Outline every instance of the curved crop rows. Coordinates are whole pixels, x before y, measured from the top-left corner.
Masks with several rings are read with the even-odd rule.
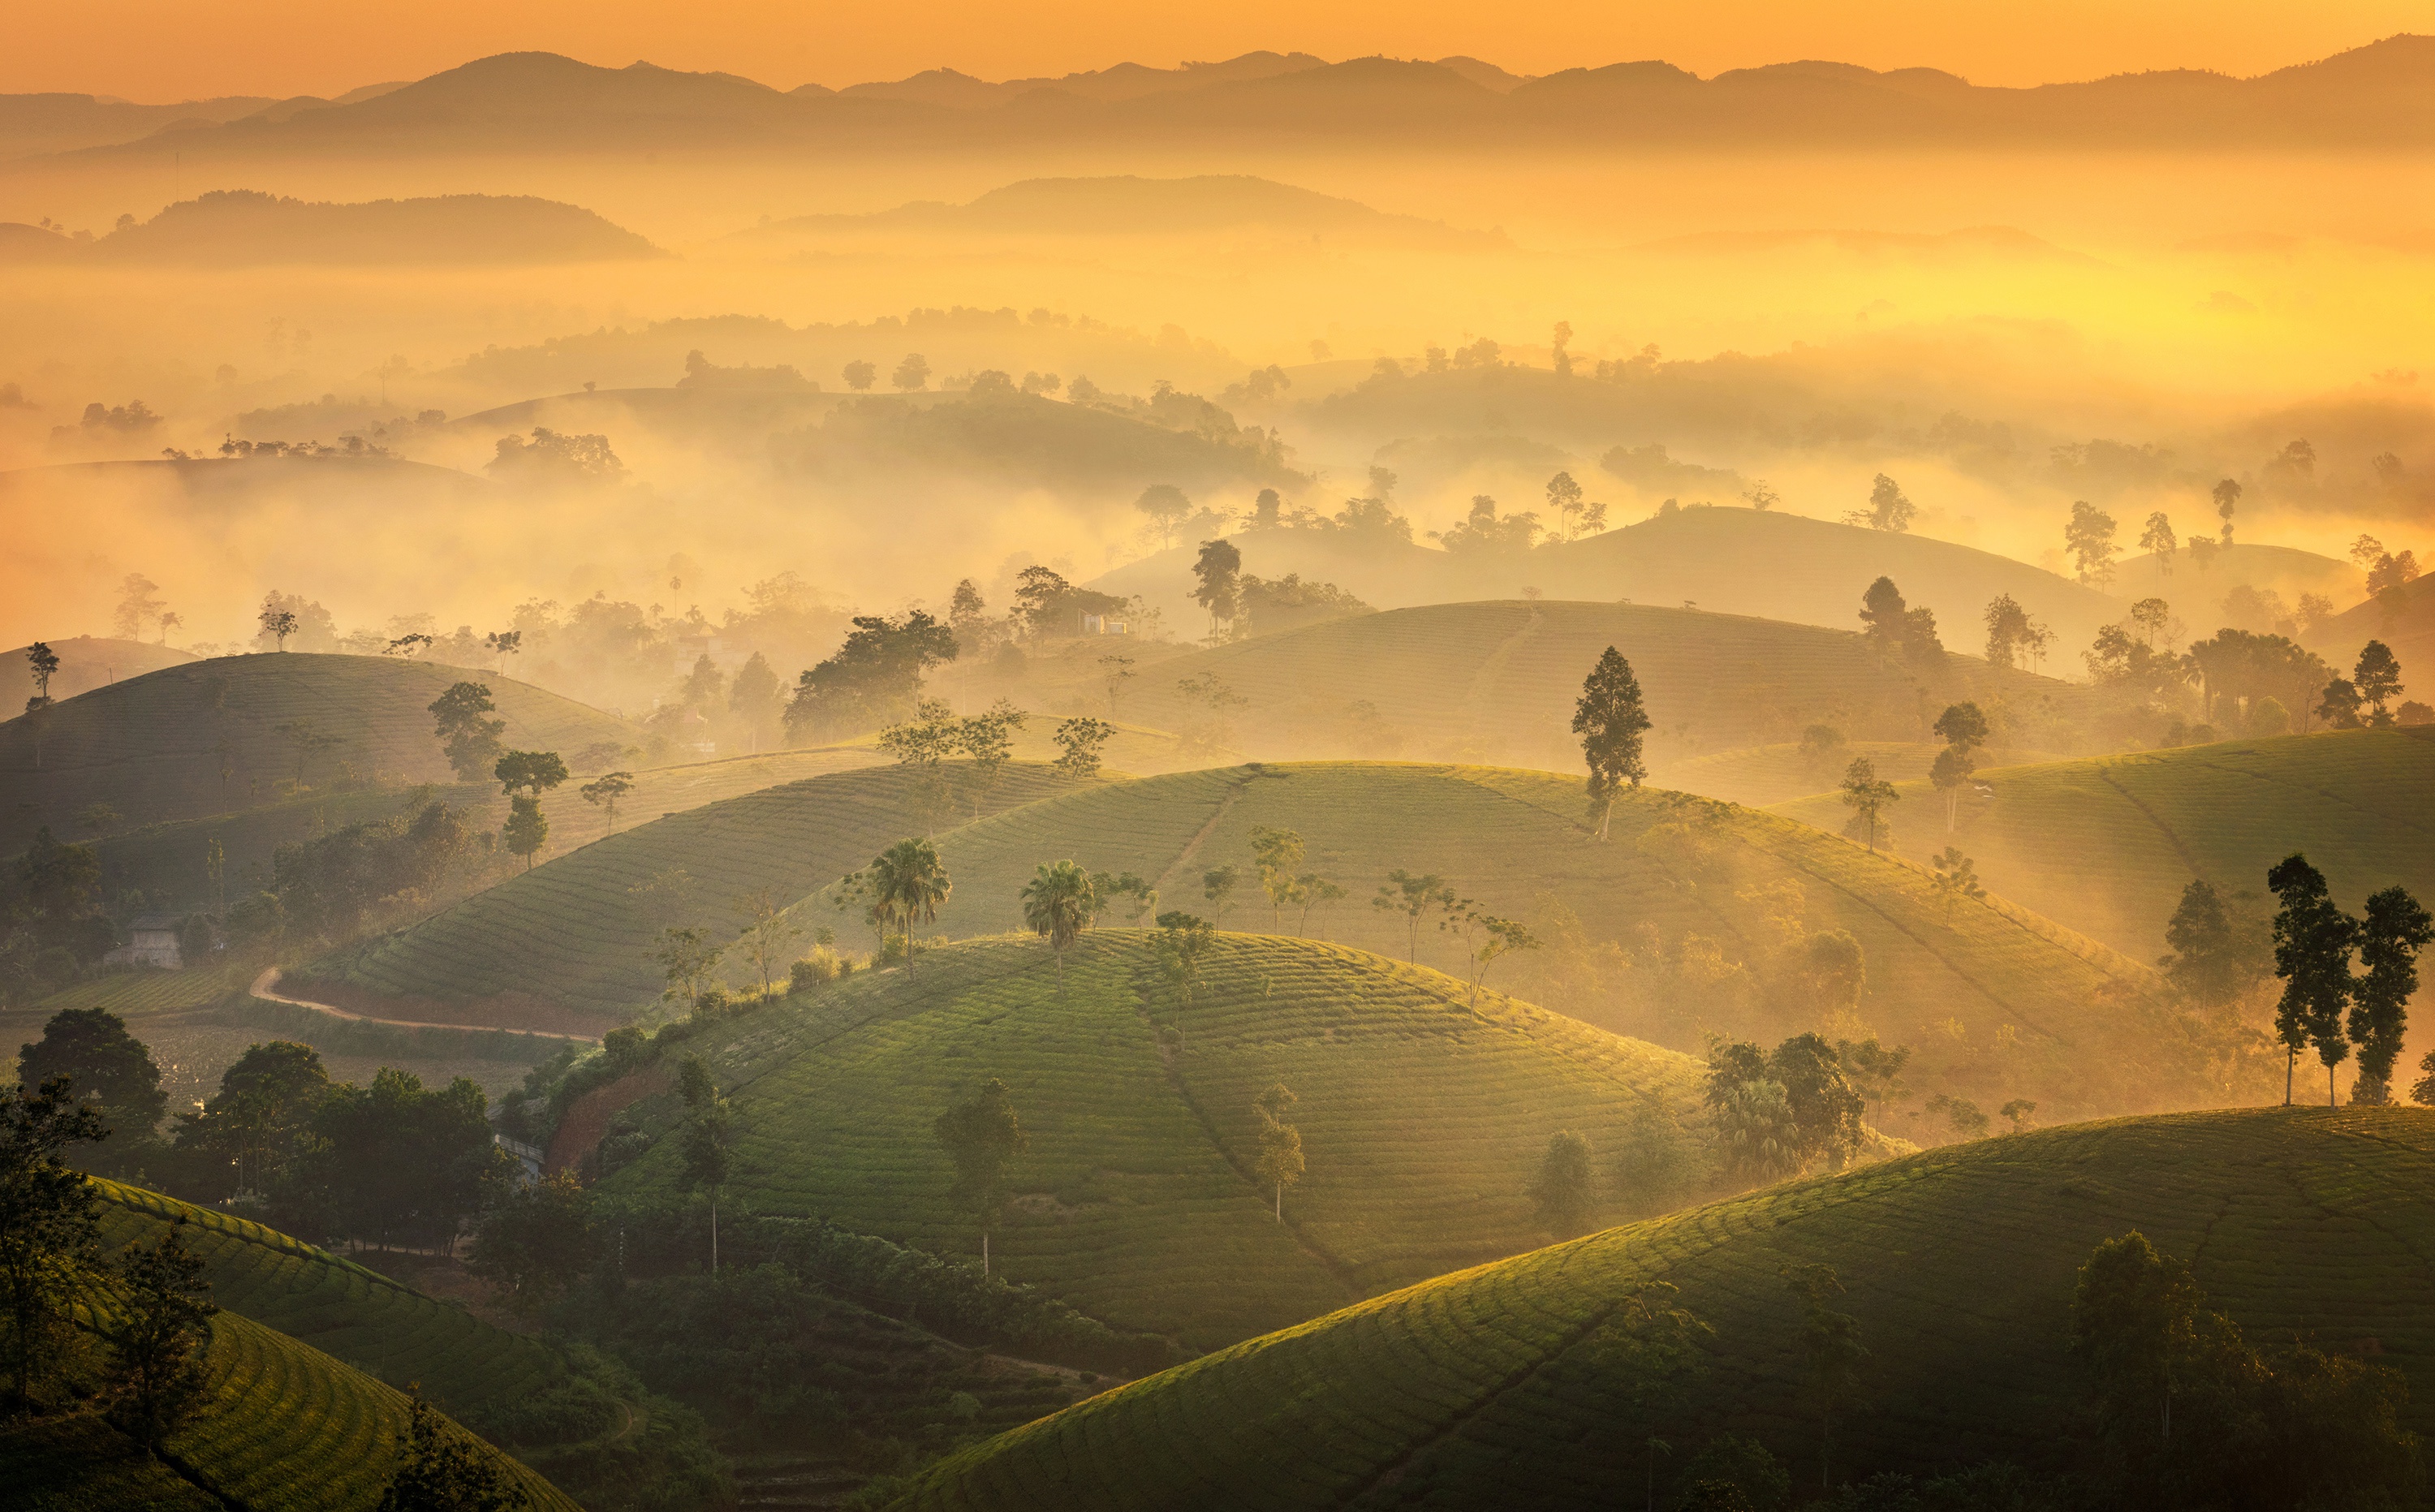
[[[2048,1469],[2062,1450],[2048,1428],[2081,1395],[2065,1346],[2074,1274],[2098,1241],[2134,1228],[2194,1264],[2200,1283],[2255,1339],[2304,1327],[2325,1348],[2370,1348],[2412,1380],[2409,1427],[2435,1428],[2435,1209],[2417,1197],[2435,1176],[2435,1111],[2374,1108],[2261,1110],[2123,1120],[1974,1143],[1699,1208],[1416,1286],[1119,1388],[979,1446],[932,1471],[904,1505],[924,1508],[1259,1508],[1453,1505],[1611,1506],[1643,1473],[1637,1438],[1618,1429],[1620,1382],[1588,1342],[1630,1283],[1663,1279],[1715,1331],[1684,1407],[1665,1425],[1676,1465],[1718,1432],[1753,1435],[1814,1485],[1819,1428],[1798,1340],[1801,1309],[1778,1274],[1787,1262],[1834,1267],[1865,1347],[1860,1410],[1839,1423],[1836,1477],[1858,1480],[1878,1469],[1919,1471],[1997,1458]]]
[[[823,1213],[854,1228],[959,1255],[978,1248],[974,1224],[948,1200],[953,1173],[929,1123],[982,1076],[1004,1078],[1031,1141],[1015,1168],[1016,1201],[992,1249],[1010,1277],[1040,1284],[1107,1322],[1208,1346],[1316,1314],[1373,1290],[1542,1243],[1526,1190],[1552,1132],[1577,1128],[1606,1161],[1628,1143],[1631,1120],[1648,1094],[1680,1108],[1695,1088],[1698,1063],[1493,994],[1475,1015],[1450,979],[1338,947],[1259,936],[1222,935],[1188,1008],[1156,975],[1147,936],[1127,930],[1088,936],[1070,954],[1062,989],[1045,948],[1030,940],[973,942],[923,955],[913,975],[895,970],[739,1022],[709,1056],[735,1108],[738,1144],[725,1201],[755,1212]],[[1284,1225],[1270,1215],[1273,1194],[1251,1174],[1259,1149],[1253,1097],[1280,1079],[1294,1091],[1309,1174],[1286,1195]],[[607,1184],[613,1194],[675,1197],[677,1151],[669,1141]]]
[[[563,1372],[553,1351],[533,1339],[507,1332],[342,1258],[249,1221],[123,1184],[95,1182],[106,1203],[103,1242],[109,1250],[153,1239],[168,1221],[186,1218],[185,1244],[205,1261],[216,1301],[227,1310],[267,1326],[397,1386],[419,1382],[431,1400],[442,1407],[469,1411],[509,1403],[549,1384]]]
[[[2326,874],[2342,904],[2355,909],[2367,894],[2399,883],[2422,898],[2435,896],[2435,821],[2426,799],[2435,788],[2435,730],[2392,729],[2322,732],[2000,769],[1978,774],[1994,796],[1964,798],[1956,834],[1944,832],[1943,801],[1924,783],[1902,783],[1893,834],[1903,853],[1923,857],[1953,843],[1974,857],[1989,885],[2017,902],[2144,958],[2163,949],[2163,931],[2187,881],[2202,877],[2228,893],[2263,894],[2265,872],[2287,853],[2302,850]],[[1839,822],[1840,808],[1831,795],[1783,804],[1779,812],[1813,823]]]
[[[432,918],[314,968],[314,975],[384,996],[464,1001],[518,993],[601,1013],[633,1010],[658,997],[663,982],[650,957],[664,927],[702,925],[728,940],[741,928],[739,898],[765,889],[787,905],[868,862],[885,845],[924,828],[913,778],[893,765],[810,778],[673,814],[598,840],[458,903]],[[1010,765],[988,799],[994,805],[1013,804],[1071,785],[1042,765]],[[824,909],[804,920],[806,929],[837,920]]]

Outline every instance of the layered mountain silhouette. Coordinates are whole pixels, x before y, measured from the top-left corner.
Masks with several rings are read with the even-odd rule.
[[[1298,54],[1254,53],[1222,63],[1162,70],[1129,65],[1061,77],[989,82],[941,69],[888,83],[782,91],[729,74],[679,72],[642,62],[613,70],[543,52],[489,57],[366,99],[289,110],[262,107],[218,121],[198,108],[139,141],[89,151],[179,151],[203,157],[353,152],[590,151],[996,145],[1024,141],[1311,140],[1386,144],[1699,146],[2382,147],[2435,143],[2435,38],[2406,35],[2247,79],[2199,70],[2160,71],[2020,89],[1983,87],[1930,68],[1880,71],[1816,60],[1735,70],[1706,78],[1657,60],[1577,68],[1526,79],[1472,58],[1423,61],[1368,58],[1330,63]],[[0,97],[0,123],[37,97]]]
[[[93,242],[78,242],[41,228],[0,224],[0,263],[82,261],[117,264],[238,266],[286,264],[412,265],[445,264],[539,264],[648,258],[665,255],[647,240],[580,207],[530,197],[463,195],[349,204],[306,201],[243,190],[216,191],[169,206],[147,222],[130,224]]]

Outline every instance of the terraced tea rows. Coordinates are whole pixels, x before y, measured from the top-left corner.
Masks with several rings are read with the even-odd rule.
[[[103,1242],[111,1251],[135,1242],[150,1243],[173,1218],[186,1218],[185,1242],[205,1263],[218,1304],[399,1387],[419,1381],[429,1398],[444,1408],[468,1413],[513,1402],[559,1379],[564,1368],[554,1352],[537,1340],[505,1332],[342,1258],[241,1218],[121,1183],[95,1182],[106,1204]]]
[[[1867,758],[1881,779],[1897,782],[1925,780],[1943,745],[1941,741],[1909,742],[1862,742],[1833,747],[1830,754],[1812,758],[1797,744],[1787,743],[1748,747],[1684,759],[1655,769],[1649,776],[1653,785],[1752,806],[1772,805],[1836,790],[1853,758]],[[2064,759],[2051,752],[1997,749],[1981,752],[1980,765],[1989,766],[2036,764]],[[1821,812],[1810,818],[1815,823],[1833,817]]]
[[[1018,1194],[992,1250],[1010,1277],[1042,1285],[1112,1325],[1170,1333],[1200,1349],[1314,1315],[1368,1292],[1544,1242],[1525,1190],[1553,1131],[1570,1126],[1590,1138],[1601,1162],[1615,1159],[1645,1094],[1680,1106],[1692,1096],[1698,1063],[1493,994],[1472,1014],[1460,983],[1338,947],[1257,936],[1222,935],[1188,1008],[1157,979],[1147,935],[1127,930],[1084,937],[1059,978],[1045,949],[1030,939],[969,942],[922,955],[914,972],[879,972],[736,1022],[704,1050],[734,1099],[738,1135],[725,1202],[752,1212],[824,1213],[850,1228],[955,1254],[978,1248],[973,1224],[949,1199],[953,1173],[930,1122],[982,1076],[1004,1077],[1031,1142],[1011,1177]],[[1259,1147],[1252,1098],[1278,1079],[1293,1089],[1309,1174],[1285,1196],[1285,1225],[1271,1220],[1272,1193],[1251,1175]],[[668,1139],[603,1185],[611,1198],[675,1200],[679,1152]],[[673,1096],[642,1105],[665,1125]]]
[[[1584,785],[1579,780],[1504,768],[1312,763],[1182,774],[1058,796],[949,833],[939,843],[956,885],[939,924],[956,936],[1021,927],[1018,891],[1040,862],[1070,856],[1090,868],[1135,872],[1160,885],[1162,904],[1207,914],[1201,873],[1230,864],[1242,874],[1227,925],[1288,933],[1303,927],[1296,909],[1272,914],[1254,882],[1250,832],[1260,824],[1295,829],[1306,841],[1305,868],[1347,888],[1347,899],[1311,913],[1309,931],[1398,956],[1411,948],[1406,919],[1368,906],[1389,871],[1434,872],[1489,910],[1529,922],[1558,947],[1496,967],[1502,980],[1552,1007],[1643,1039],[1697,1050],[1707,1028],[1768,1038],[1820,1027],[1814,1012],[1778,1003],[1771,990],[1736,1009],[1732,973],[1714,981],[1598,952],[1607,941],[1639,949],[1653,927],[1663,956],[1697,936],[1762,970],[1788,920],[1806,930],[1847,930],[1862,946],[1867,982],[1858,1015],[1891,1042],[1913,1045],[1912,1087],[1973,1097],[1991,1108],[2014,1096],[2037,1100],[2046,1119],[2220,1101],[2222,1087],[2198,1080],[2172,1037],[2104,1004],[2119,993],[2135,1004],[2158,989],[2149,970],[1997,898],[1946,909],[1923,870],[1773,815],[1699,804],[1645,789],[1618,802],[1607,844],[1586,831]],[[1460,972],[1459,944],[1424,920],[1418,950],[1431,964]],[[1891,1131],[1934,1140],[1942,1131],[1897,1117]],[[1562,909],[1578,918],[1580,940],[1563,949]]]
[[[728,940],[741,928],[737,900],[765,888],[787,904],[867,863],[881,848],[941,816],[915,807],[920,782],[904,769],[892,765],[812,778],[683,811],[602,838],[471,898],[422,922],[322,962],[295,981],[301,993],[310,981],[383,1000],[385,1016],[426,1020],[446,1005],[491,1004],[476,1022],[512,1025],[533,1020],[526,1003],[590,1014],[628,1012],[656,1000],[664,980],[650,957],[664,927],[701,925]],[[1046,767],[1020,764],[1008,766],[986,800],[992,807],[1015,804],[1072,785]],[[806,929],[838,920],[823,907],[803,919]],[[554,1017],[534,1026],[567,1027]]]
[[[1645,1474],[1640,1436],[1622,1427],[1618,1375],[1593,1341],[1630,1284],[1662,1279],[1716,1332],[1684,1405],[1657,1429],[1674,1447],[1661,1480],[1718,1433],[1753,1435],[1811,1485],[1818,1475],[1818,1417],[1800,1341],[1801,1308],[1778,1274],[1788,1262],[1830,1264],[1849,1292],[1833,1305],[1857,1318],[1864,1409],[1838,1420],[1834,1479],[1857,1481],[1877,1470],[1928,1471],[1996,1458],[2048,1471],[2069,1449],[2052,1426],[2083,1394],[2066,1348],[2074,1273],[2098,1241],[2135,1228],[2193,1265],[2210,1298],[2259,1341],[2303,1328],[2327,1348],[2362,1339],[2412,1383],[2406,1424],[2423,1435],[2435,1425],[2435,1213],[2419,1196],[2435,1177],[2435,1111],[2378,1108],[2240,1111],[2123,1120],[1974,1143],[1702,1207],[1425,1283],[1109,1392],[952,1458],[925,1477],[905,1506],[969,1512],[1018,1507],[1257,1509],[1343,1505],[1610,1507]]]
[[[108,804],[128,824],[140,825],[233,812],[276,797],[302,771],[307,787],[328,787],[349,767],[360,778],[409,782],[451,781],[426,706],[452,683],[469,678],[492,686],[509,746],[575,753],[598,742],[634,743],[639,732],[620,719],[508,677],[387,658],[296,653],[232,657],[188,662],[93,690],[39,713],[0,723],[0,778],[16,799],[0,818],[0,849],[14,850],[42,823],[67,838],[81,833],[71,816],[95,801]],[[279,727],[301,719],[326,747],[303,751]]]
[[[1987,883],[2012,900],[2145,959],[2164,950],[2163,932],[2187,881],[2202,876],[2228,892],[2263,894],[2266,870],[2296,850],[2325,871],[2343,905],[2356,910],[2368,893],[2399,883],[2423,899],[2435,897],[2435,821],[2426,799],[2435,789],[2435,729],[2323,732],[1995,770],[1978,774],[1993,799],[1964,798],[1956,834],[1944,833],[1942,800],[1924,783],[1903,783],[1892,833],[1901,851],[1919,858],[1953,843],[1973,856]],[[1840,808],[1830,795],[1785,804],[1780,812],[1814,823],[1837,822]]]
[[[1633,665],[1655,725],[1649,748],[1654,761],[1798,738],[1811,722],[1835,724],[1851,740],[1920,741],[1947,702],[2001,696],[2026,710],[2076,711],[2089,695],[2076,686],[1955,655],[1925,671],[1878,657],[1856,633],[1688,610],[1623,604],[1517,600],[1429,606],[1336,620],[1163,661],[1144,674],[1127,700],[1133,716],[1181,730],[1210,722],[1210,713],[1179,685],[1210,677],[1250,703],[1231,717],[1239,748],[1263,756],[1407,755],[1576,768],[1580,749],[1567,726],[1584,677],[1605,647],[1615,644]]]

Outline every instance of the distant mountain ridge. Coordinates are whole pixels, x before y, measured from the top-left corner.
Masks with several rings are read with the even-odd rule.
[[[647,240],[580,207],[527,196],[459,195],[345,204],[299,200],[248,190],[215,191],[168,206],[149,221],[127,225],[89,244],[19,224],[0,227],[0,261],[56,262],[77,258],[113,263],[236,266],[284,264],[526,264],[651,258],[665,255]]]
[[[590,153],[683,147],[734,150],[1059,141],[1229,138],[1529,146],[1544,143],[1704,146],[2392,147],[2435,145],[2435,38],[2405,34],[2247,79],[2202,70],[2165,70],[2025,88],[1990,88],[1929,67],[1879,71],[1821,60],[1731,70],[1707,78],[1655,60],[1567,69],[1527,80],[1470,57],[1425,62],[1373,57],[1330,63],[1300,54],[1254,53],[1222,63],[1160,70],[1130,65],[1058,78],[992,82],[941,69],[898,81],[783,91],[729,74],[680,72],[643,62],[613,70],[546,53],[499,54],[354,102],[172,124],[141,141],[86,150],[203,155],[567,149]],[[24,98],[0,96],[0,122]]]

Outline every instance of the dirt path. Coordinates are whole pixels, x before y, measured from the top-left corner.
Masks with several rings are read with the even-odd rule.
[[[380,1018],[350,1011],[325,1003],[282,994],[275,989],[282,972],[276,966],[266,969],[250,985],[250,993],[256,998],[299,1006],[344,1020],[398,1027],[441,1030],[466,1034],[507,1033],[534,1038],[595,1044],[601,1042],[597,1037],[532,1029],[509,1028],[460,1023],[444,1023]]]

